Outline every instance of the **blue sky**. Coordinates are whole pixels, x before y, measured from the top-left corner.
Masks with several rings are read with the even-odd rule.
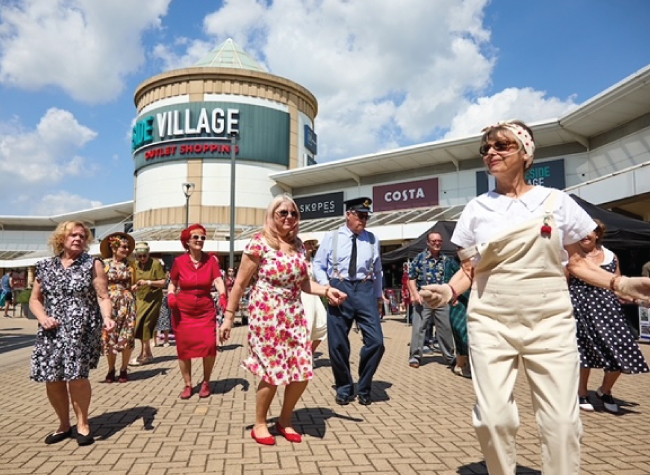
[[[316,128],[319,138],[319,161],[330,161],[428,141],[476,134],[487,123],[514,117],[533,122],[557,117],[650,64],[649,2],[645,0],[538,0],[426,0],[356,0],[352,2],[341,0],[231,0],[222,2],[201,0],[148,0],[135,6],[133,0],[2,0],[0,12],[0,215],[49,215],[133,199],[133,168],[128,136],[135,113],[133,92],[148,77],[170,69],[191,65],[230,36],[271,72],[305,85],[320,100]]]

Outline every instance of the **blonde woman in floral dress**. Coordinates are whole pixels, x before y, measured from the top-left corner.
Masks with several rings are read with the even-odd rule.
[[[346,299],[346,294],[328,286],[323,286],[309,279],[304,247],[298,237],[299,212],[295,203],[288,195],[280,195],[272,201],[267,210],[264,231],[253,237],[245,250],[240,268],[230,295],[220,333],[222,342],[228,340],[239,301],[254,274],[258,272],[258,279],[251,291],[249,309],[249,356],[242,365],[252,373],[261,378],[256,394],[256,420],[251,435],[258,444],[275,445],[275,437],[271,434],[267,425],[268,410],[280,384],[286,386],[281,412],[275,427],[276,431],[290,442],[300,443],[303,437],[292,428],[293,411],[313,374],[311,345],[309,339],[308,325],[300,297],[301,291],[327,297],[332,305],[338,305]]]
[[[118,381],[124,383],[128,381],[127,369],[130,356],[134,346],[134,337],[136,313],[135,298],[131,290],[133,283],[133,269],[127,260],[135,245],[134,239],[126,233],[118,232],[105,237],[100,244],[100,251],[104,259],[105,269],[108,279],[109,296],[112,303],[112,319],[117,323],[111,331],[104,331],[102,336],[104,353],[107,357],[109,367],[105,382],[112,383],[116,381],[116,363],[118,354],[122,353],[122,359]]]

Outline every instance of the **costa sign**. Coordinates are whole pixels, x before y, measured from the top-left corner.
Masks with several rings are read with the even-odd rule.
[[[439,204],[439,189],[438,178],[431,178],[431,179],[400,183],[378,186],[373,188],[373,211],[389,211],[429,206],[435,206]]]

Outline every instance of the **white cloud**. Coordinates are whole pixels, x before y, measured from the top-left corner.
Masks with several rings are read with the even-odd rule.
[[[60,191],[52,194],[47,194],[41,198],[39,202],[32,208],[34,215],[41,215],[48,216],[89,209],[102,206],[101,202],[88,199],[81,196],[64,191]]]
[[[530,88],[508,88],[491,96],[478,98],[474,103],[469,104],[454,117],[449,130],[445,138],[454,138],[479,134],[484,127],[505,120],[518,119],[527,122],[537,122],[541,120],[557,118],[576,107],[573,96],[564,101],[557,98],[547,98],[543,91],[537,91]]]
[[[51,107],[40,120],[34,131],[25,130],[18,124],[4,124],[0,126],[0,171],[4,181],[3,191],[24,186],[33,186],[43,183],[56,183],[66,176],[90,175],[96,170],[96,165],[90,163],[83,157],[76,152],[98,136],[96,132],[80,124],[70,112]]]
[[[36,90],[52,85],[61,88],[74,99],[89,103],[107,102],[117,97],[124,88],[125,77],[139,68],[146,59],[140,37],[145,30],[160,26],[160,17],[166,14],[170,0],[149,0],[135,3],[131,0],[17,0],[0,7],[0,83],[29,90]]]
[[[491,34],[482,23],[488,0],[449,1],[445,0],[357,0],[353,2],[342,0],[317,1],[313,0],[225,0],[223,6],[204,18],[204,32],[212,40],[183,38],[172,46],[157,46],[157,55],[170,67],[182,67],[193,63],[219,43],[230,37],[268,68],[271,73],[288,78],[308,88],[319,100],[319,112],[316,123],[319,140],[319,160],[323,161],[373,152],[449,136],[474,135],[495,117],[519,117],[532,122],[554,117],[574,106],[573,99],[560,100],[530,89],[513,89],[486,97],[497,58],[497,50],[490,44]]]

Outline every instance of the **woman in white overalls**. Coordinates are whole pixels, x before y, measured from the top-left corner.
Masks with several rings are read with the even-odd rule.
[[[456,226],[452,240],[459,248],[463,267],[448,284],[425,286],[421,293],[431,306],[439,306],[452,302],[471,286],[472,290],[468,308],[468,337],[474,386],[477,401],[473,414],[473,421],[490,474],[516,474],[515,436],[519,423],[518,413],[513,393],[518,369],[522,368],[530,385],[534,411],[540,428],[542,446],[543,472],[548,475],[579,474],[581,425],[578,406],[579,359],[576,342],[576,327],[564,269],[566,263],[570,273],[596,286],[616,289],[619,293],[647,299],[650,294],[650,279],[616,277],[586,260],[578,242],[596,227],[596,223],[564,192],[526,183],[525,172],[532,164],[535,147],[532,131],[523,123],[515,121],[485,128],[481,142],[480,153],[489,171],[496,179],[495,189],[472,200],[465,208]]]

